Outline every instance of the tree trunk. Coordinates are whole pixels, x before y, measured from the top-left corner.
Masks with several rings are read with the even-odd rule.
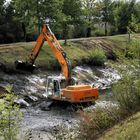
[[[105,35],[106,37],[108,33],[107,30],[107,22],[105,22]]]
[[[38,23],[37,22],[38,25],[38,35],[40,35],[40,20],[39,9],[39,5],[38,0],[37,1],[36,5],[37,3],[37,11],[36,15],[37,13]]]
[[[91,37],[91,28],[89,26],[87,29],[87,33],[86,37]]]
[[[67,39],[65,37],[64,45],[67,45]]]
[[[40,17],[38,17],[38,35],[40,35]]]
[[[68,33],[68,27],[66,23],[64,25],[63,36],[65,41],[64,42],[65,45],[67,45],[67,41]]]
[[[130,43],[131,39],[131,35],[132,34],[128,33],[128,40]]]
[[[24,38],[26,41],[26,28],[24,23],[22,21],[22,29],[24,34]]]

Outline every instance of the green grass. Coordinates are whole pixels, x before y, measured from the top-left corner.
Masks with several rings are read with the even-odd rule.
[[[116,125],[105,133],[102,137],[99,138],[99,140],[139,140],[140,138],[140,112],[139,112],[134,115],[130,117],[123,122],[119,123],[121,124]]]
[[[67,56],[70,60],[72,65],[72,67],[75,67],[77,65],[89,64],[96,65],[96,64],[103,65],[103,64],[106,60],[105,55],[101,49],[102,47],[105,53],[108,53],[106,52],[113,53],[109,51],[118,48],[116,49],[125,48],[126,45],[124,44],[128,43],[127,37],[125,36],[112,36],[110,37],[104,37],[100,39],[92,38],[89,39],[91,40],[84,38],[86,39],[81,40],[82,43],[79,43],[79,41],[73,41],[75,42],[70,41],[69,40],[68,45],[65,46],[63,42],[61,40],[61,44],[67,54]],[[28,59],[28,55],[29,55],[32,49],[35,45],[35,42],[27,42],[29,43],[23,42],[19,42],[21,43],[16,43],[5,45],[0,45],[0,62],[5,64],[9,64],[14,66],[14,61],[17,60],[21,60],[25,61]],[[47,46],[47,43],[45,43],[42,48],[36,60],[35,64],[40,67],[46,69],[50,69],[59,68],[60,67],[51,50],[50,47]],[[94,48],[99,48],[99,50],[98,51]],[[84,40],[84,44],[82,41]]]
[[[0,62],[8,64],[14,64],[14,61],[17,60],[21,60],[26,61],[28,58],[28,56],[30,53],[35,44],[35,42],[32,42],[28,43],[20,43],[11,44],[10,48],[6,49],[7,48],[1,49],[0,50]],[[86,50],[86,49],[81,47],[79,44],[71,42],[69,42],[68,45],[64,46],[62,43],[62,45],[64,49],[67,54],[67,56],[71,62],[72,66],[73,67],[77,65],[82,65],[84,60],[84,63],[87,63],[86,60],[89,60],[90,56],[89,54],[90,51],[94,51],[94,49],[92,47],[90,50]],[[45,43],[41,49],[41,50],[38,57],[37,58],[35,64],[40,67],[43,68],[47,69],[51,69],[57,67],[59,68],[59,65],[56,59],[53,54],[53,53],[46,43]]]
[[[128,34],[124,35],[117,35],[109,37],[109,40],[116,44],[117,46],[122,48],[123,49],[129,44],[128,35]],[[136,39],[140,39],[140,35],[139,34],[130,35],[133,37],[131,38],[136,37],[138,38]]]

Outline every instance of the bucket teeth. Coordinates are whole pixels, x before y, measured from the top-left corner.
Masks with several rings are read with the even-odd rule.
[[[32,73],[36,67],[35,65],[30,64],[30,63],[17,60],[15,62],[15,66],[17,70],[20,70],[30,72]]]

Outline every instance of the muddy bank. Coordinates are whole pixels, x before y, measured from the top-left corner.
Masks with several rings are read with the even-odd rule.
[[[68,128],[73,127],[77,124],[78,118],[78,114],[75,112],[71,110],[67,109],[63,109],[60,107],[54,107],[49,111],[43,111],[39,109],[29,108],[31,109],[22,109],[22,111],[24,114],[24,119],[22,125],[22,131],[27,132],[25,131],[29,130],[27,131],[32,130],[32,133],[33,138],[37,138],[33,136],[34,132],[35,133],[39,135],[39,133],[46,133],[47,135],[51,135],[53,132],[54,134],[57,133],[59,131],[58,128],[63,125]]]

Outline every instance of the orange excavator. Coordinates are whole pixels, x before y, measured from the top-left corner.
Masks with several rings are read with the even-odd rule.
[[[34,64],[37,57],[43,45],[44,41],[47,41],[51,49],[58,61],[61,66],[62,72],[63,72],[63,76],[48,76],[47,80],[46,91],[45,95],[49,98],[54,100],[67,101],[72,103],[76,103],[89,102],[93,101],[97,99],[98,99],[98,89],[89,85],[77,85],[76,81],[71,77],[71,66],[70,62],[67,57],[65,52],[59,43],[55,36],[51,30],[48,25],[44,24],[43,27],[42,31],[38,38],[35,46],[30,53],[28,61],[24,62],[19,60],[15,61],[16,69],[33,72],[33,71],[36,67]]]

